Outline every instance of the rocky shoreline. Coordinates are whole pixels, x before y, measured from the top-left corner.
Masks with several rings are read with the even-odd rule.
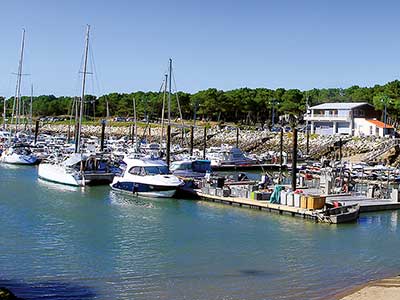
[[[397,140],[377,137],[354,137],[334,135],[328,136],[320,136],[311,134],[309,138],[309,157],[319,160],[323,157],[330,158],[338,158],[339,154],[339,144],[342,144],[341,150],[342,157],[349,158],[359,155],[359,160],[370,160],[374,159],[383,162],[388,162],[393,164],[395,160],[391,160],[382,153],[382,149],[388,148],[388,152],[396,143]],[[279,152],[280,146],[280,133],[263,131],[247,130],[240,130],[239,139],[239,147],[244,151],[257,155],[261,155],[270,151]],[[207,146],[222,146],[220,144],[235,145],[237,133],[235,129],[231,130],[221,130],[214,128],[207,129]],[[137,128],[137,134],[151,141],[159,141],[162,129],[158,126],[149,128],[141,127]],[[128,126],[107,126],[106,131],[107,136],[112,136],[119,137],[132,135],[132,127]],[[40,129],[40,133],[59,134],[67,134],[69,130],[67,125],[50,124],[45,124]],[[172,128],[172,142],[185,146],[189,146],[190,133],[188,129],[184,133],[185,139],[182,143],[182,128]],[[100,136],[102,126],[84,125],[82,130],[84,136]],[[202,148],[204,132],[202,128],[195,128],[194,141],[195,147]],[[292,151],[292,132],[284,133],[283,151],[289,153]],[[306,154],[306,133],[298,133],[298,149],[302,154]],[[70,129],[73,133],[73,126]]]

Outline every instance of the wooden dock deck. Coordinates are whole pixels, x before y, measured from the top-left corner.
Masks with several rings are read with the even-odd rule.
[[[234,206],[245,207],[255,209],[262,211],[275,212],[275,213],[289,215],[295,217],[300,217],[306,219],[310,219],[318,222],[318,218],[314,212],[315,211],[285,205],[269,203],[268,201],[264,201],[235,197],[227,197],[211,195],[203,193],[199,190],[195,190],[195,194],[202,199],[208,201],[231,205]],[[387,210],[395,210],[400,209],[400,202],[394,202],[389,199],[374,199],[362,197],[357,197],[345,195],[334,197],[330,196],[328,201],[339,201],[345,205],[360,204],[360,213],[384,211]]]
[[[236,197],[228,197],[216,196],[202,193],[200,190],[195,190],[196,195],[204,200],[226,204],[234,206],[245,207],[255,209],[262,211],[277,212],[275,213],[283,214],[300,217],[317,221],[318,219],[316,215],[310,210],[278,204],[269,203],[268,201],[262,201]]]

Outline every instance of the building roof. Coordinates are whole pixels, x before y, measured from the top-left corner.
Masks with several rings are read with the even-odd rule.
[[[376,127],[381,128],[385,128],[385,123],[378,120],[372,119],[368,119],[365,121],[367,121],[375,125]],[[388,124],[386,124],[386,129],[393,129],[394,127]]]
[[[334,102],[332,103],[325,103],[310,107],[310,109],[340,109],[349,110],[360,106],[367,105],[373,106],[366,102]]]

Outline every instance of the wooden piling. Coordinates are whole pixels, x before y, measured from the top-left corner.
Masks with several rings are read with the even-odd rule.
[[[190,155],[193,156],[194,140],[194,126],[191,126],[191,127],[190,131],[191,129],[190,142]]]
[[[103,120],[101,122],[102,127],[101,130],[101,138],[100,151],[103,152],[104,148],[105,131],[106,122],[107,121]]]
[[[294,191],[296,190],[297,176],[297,128],[294,127],[293,130],[293,143],[292,162],[292,190]]]
[[[34,142],[36,146],[39,130],[39,120],[36,120],[35,125],[35,133]]]
[[[203,143],[203,159],[207,158],[206,157],[206,153],[207,141],[207,129],[208,128],[204,127]]]

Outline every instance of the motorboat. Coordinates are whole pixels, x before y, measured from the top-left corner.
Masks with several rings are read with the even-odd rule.
[[[351,222],[355,221],[359,217],[360,209],[360,205],[358,204],[351,204],[353,205],[348,205],[331,208],[328,208],[322,211],[316,213],[319,221],[332,224],[338,224]]]
[[[247,166],[260,164],[257,160],[246,157],[244,153],[238,148],[234,147],[229,148],[221,147],[222,148],[216,147],[211,147],[206,155],[206,159],[211,160],[211,166],[217,168],[227,166]]]
[[[169,198],[174,196],[178,188],[184,184],[183,181],[171,173],[167,165],[164,161],[156,159],[149,159],[125,158],[126,167],[121,176],[115,176],[113,181],[110,186],[114,190],[125,192],[130,194],[148,197],[158,197]]]
[[[198,159],[192,160],[188,159],[186,160],[176,161],[172,163],[170,168],[172,173],[173,174],[179,177],[186,178],[195,178],[197,179],[205,177],[206,174],[212,172],[211,167],[211,161],[207,160],[202,160]]]

